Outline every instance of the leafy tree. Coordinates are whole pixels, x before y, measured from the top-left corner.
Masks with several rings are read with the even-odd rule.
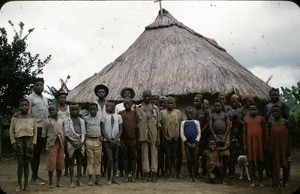
[[[44,90],[44,92],[53,97],[49,100],[53,103],[58,103],[56,99],[55,100],[55,96],[58,92],[58,91],[62,89],[63,90],[67,92],[68,94],[69,90],[67,86],[67,84],[70,78],[71,78],[69,74],[64,81],[61,77],[59,80],[60,84],[60,88],[57,89],[57,88],[53,86],[48,86],[47,84],[47,90]]]
[[[34,28],[29,29],[24,35],[24,25],[21,21],[18,26],[18,32],[15,28],[13,23],[9,21],[10,26],[13,28],[15,34],[14,35],[12,42],[8,42],[7,36],[7,32],[4,28],[0,28],[0,78],[1,82],[0,89],[0,112],[2,115],[7,114],[13,114],[13,107],[18,107],[18,100],[24,96],[32,91],[32,84],[35,78],[42,74],[43,74],[43,67],[51,60],[51,54],[44,59],[40,59],[38,54],[31,54],[27,49],[27,45],[26,41],[29,35],[33,32]]]

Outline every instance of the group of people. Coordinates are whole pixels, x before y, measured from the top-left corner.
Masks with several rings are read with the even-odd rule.
[[[44,147],[47,151],[47,166],[49,187],[60,187],[63,168],[70,179],[70,187],[82,186],[82,166],[84,158],[86,159],[86,169],[88,177],[88,185],[101,185],[100,178],[104,173],[107,178],[107,184],[120,184],[116,179],[118,170],[124,178],[123,182],[132,181],[140,177],[146,182],[150,180],[155,182],[159,176],[168,176],[171,181],[181,176],[181,169],[184,152],[186,156],[188,172],[190,181],[195,181],[201,177],[207,178],[211,182],[220,182],[226,185],[226,177],[234,176],[238,156],[246,155],[249,163],[252,186],[262,186],[262,178],[264,169],[267,177],[273,181],[273,186],[288,186],[289,164],[289,159],[291,152],[288,122],[289,116],[289,107],[279,99],[279,90],[275,88],[270,89],[270,101],[265,107],[265,112],[261,114],[258,106],[252,97],[248,97],[244,107],[237,95],[232,94],[230,105],[226,103],[226,96],[221,93],[209,108],[209,101],[200,94],[195,95],[193,105],[185,108],[185,120],[180,110],[176,109],[176,98],[172,96],[163,96],[153,95],[149,89],[145,89],[142,94],[142,101],[139,105],[134,102],[135,92],[131,87],[124,87],[120,93],[123,101],[117,104],[106,99],[109,92],[108,87],[102,84],[96,86],[94,92],[98,99],[88,104],[88,115],[80,117],[80,105],[76,103],[67,103],[67,92],[61,90],[56,94],[57,104],[51,103],[42,95],[44,84],[43,78],[37,78],[34,84],[34,92],[27,97],[20,99],[19,104],[20,112],[13,116],[10,127],[10,137],[12,146],[18,160],[18,168],[17,173],[18,181],[16,191],[28,190],[29,163],[32,171],[32,183],[42,185],[47,181],[38,176],[40,156]],[[283,167],[283,181],[280,185],[280,171]],[[74,169],[75,163],[77,168],[77,179],[74,178]],[[57,178],[55,185],[53,179],[54,170]],[[24,172],[24,184],[22,187],[22,178]]]

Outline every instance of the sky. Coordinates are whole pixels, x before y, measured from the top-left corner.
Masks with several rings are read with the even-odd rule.
[[[114,61],[120,55],[127,50],[132,43],[142,34],[146,26],[152,23],[158,15],[159,4],[152,1],[38,1],[14,1],[5,4],[0,11],[0,27],[5,27],[12,38],[13,30],[8,23],[9,19],[16,25],[20,22],[24,22],[26,31],[31,28],[35,28],[28,38],[28,51],[34,54],[40,53],[40,59],[52,54],[52,59],[44,68],[45,85],[60,87],[59,78],[65,79],[69,74],[71,78],[68,83],[69,89],[73,89],[85,79],[100,71],[103,67]],[[265,82],[272,75],[269,85],[273,87],[290,87],[300,81],[300,8],[292,2],[286,1],[162,1],[162,7],[169,11],[176,19],[195,31],[206,37],[213,39],[241,64]]]

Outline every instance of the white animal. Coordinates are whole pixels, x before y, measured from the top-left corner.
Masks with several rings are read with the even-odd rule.
[[[248,180],[250,181],[251,179],[249,173],[248,163],[247,156],[245,155],[240,155],[239,157],[238,155],[237,162],[238,166],[240,167],[241,173],[239,178],[240,180],[243,179],[243,175],[247,175]]]

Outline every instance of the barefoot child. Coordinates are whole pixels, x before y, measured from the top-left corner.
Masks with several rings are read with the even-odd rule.
[[[70,187],[75,187],[74,176],[74,169],[75,161],[76,159],[77,169],[77,180],[76,182],[78,186],[82,186],[84,185],[81,181],[82,157],[85,152],[84,145],[85,134],[86,132],[84,120],[79,117],[79,104],[74,103],[70,105],[70,111],[71,117],[65,120],[64,123],[64,128],[65,138],[67,145],[67,150],[69,155],[70,161],[69,159],[70,171]]]
[[[44,125],[45,130],[46,128],[46,134],[47,138],[46,149],[48,151],[47,162],[47,168],[49,179],[49,187],[53,187],[53,172],[56,168],[57,178],[56,186],[61,187],[60,180],[62,174],[62,170],[64,167],[64,134],[63,130],[62,125],[58,123],[58,110],[59,112],[57,105],[51,104],[48,109],[49,110],[50,118],[46,119]]]
[[[126,96],[123,100],[123,104],[125,108],[126,109],[118,113],[122,116],[122,120],[123,122],[122,125],[122,133],[121,138],[123,145],[124,143],[123,150],[123,154],[122,156],[125,173],[124,182],[128,182],[128,177],[130,172],[132,172],[131,175],[132,177],[130,181],[135,182],[136,165],[137,149],[137,122],[136,113],[131,108],[133,103],[131,98]]]
[[[244,130],[243,134],[245,152],[247,153],[247,158],[249,162],[250,170],[250,175],[253,182],[250,186],[263,186],[261,182],[262,180],[263,165],[264,157],[264,137],[265,132],[264,127],[265,120],[262,116],[257,116],[258,112],[257,107],[255,103],[251,103],[250,105],[249,103],[249,111],[250,117],[246,117],[244,120]],[[255,172],[257,168],[258,170],[258,179],[256,183],[255,181]]]
[[[28,113],[29,107],[29,101],[23,97],[19,102],[20,113],[16,113],[12,118],[9,131],[11,144],[16,156],[18,160],[18,171],[17,169],[18,184],[16,189],[16,193],[22,191],[22,175],[24,171],[24,190],[29,190],[28,180],[29,170],[29,163],[33,153],[34,145],[36,145],[37,137],[37,123],[36,119],[33,115]]]
[[[289,185],[287,184],[288,178],[288,158],[290,157],[291,153],[291,149],[289,129],[288,121],[282,118],[282,107],[278,105],[273,105],[271,109],[271,113],[274,119],[274,120],[269,123],[268,124],[268,133],[272,159],[273,159],[273,186],[275,187],[279,187],[280,175],[280,170],[282,167],[283,171],[283,185],[281,186],[285,187]]]
[[[180,125],[183,119],[180,111],[176,109],[175,108],[175,100],[174,98],[170,96],[166,98],[166,109],[165,109],[160,112],[161,118],[162,132],[166,148],[166,159],[168,164],[170,176],[169,179],[173,180],[177,178],[178,174],[177,169],[178,171],[178,140],[180,136]]]
[[[94,184],[99,185],[100,185],[100,177],[101,165],[100,167],[102,156],[102,144],[100,140],[101,136],[101,127],[100,125],[101,121],[97,116],[98,107],[96,103],[90,103],[89,106],[89,115],[85,117],[86,131],[85,139],[85,143],[87,158],[87,171],[89,179],[88,185],[93,186]],[[95,181],[93,181],[93,176],[95,170]]]
[[[214,183],[215,179],[218,178],[221,180],[222,184],[227,184],[224,180],[222,165],[220,161],[219,156],[220,151],[224,151],[224,150],[228,149],[228,147],[218,148],[217,147],[215,139],[212,138],[209,142],[208,146],[209,148],[209,149],[204,151],[203,154],[203,155],[206,159],[206,169],[210,183]]]
[[[189,106],[185,108],[185,113],[187,118],[188,119],[181,122],[180,135],[183,142],[184,142],[186,155],[188,163],[188,169],[190,181],[194,182],[196,180],[195,176],[197,175],[198,159],[198,143],[200,140],[201,136],[201,132],[200,125],[199,121],[191,119],[193,118],[193,107]]]
[[[107,115],[103,116],[101,120],[101,125],[102,133],[104,137],[104,144],[103,146],[105,150],[107,158],[108,184],[120,184],[115,180],[117,171],[118,163],[118,155],[120,144],[120,137],[122,133],[122,117],[118,114],[114,114],[115,108],[115,104],[111,102],[107,102],[106,105],[106,109]]]

